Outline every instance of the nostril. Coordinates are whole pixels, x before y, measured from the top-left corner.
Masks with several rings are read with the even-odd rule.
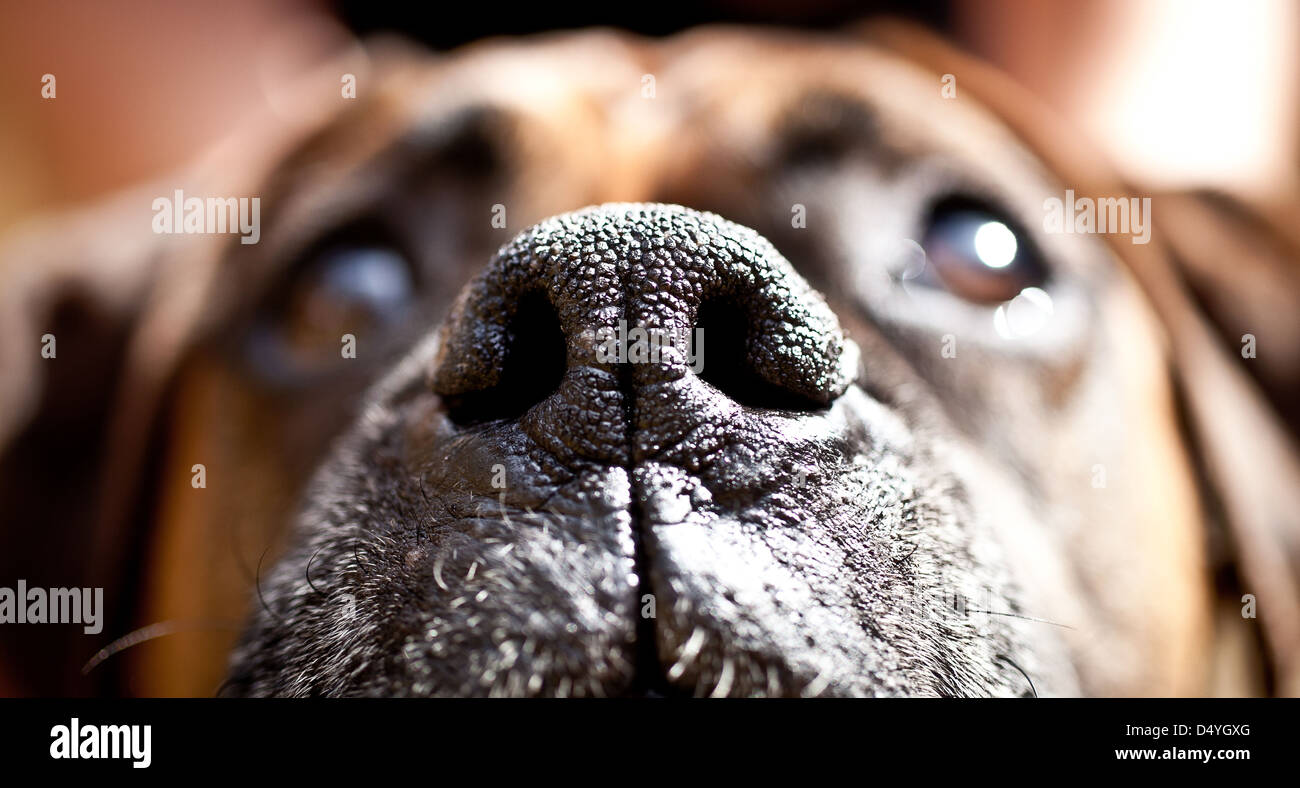
[[[544,292],[535,290],[521,297],[513,314],[506,323],[504,358],[496,384],[487,389],[459,395],[444,396],[449,415],[456,423],[464,425],[522,416],[529,408],[545,399],[559,387],[566,368],[566,342],[557,313]]]
[[[705,301],[699,307],[696,319],[697,335],[702,339],[703,353],[699,377],[739,404],[753,408],[802,412],[823,409],[827,404],[766,380],[754,367],[752,347],[765,341],[746,307],[731,298],[713,298]]]
[[[627,400],[646,388],[694,372],[707,384],[745,407],[795,412],[824,409],[848,389],[858,372],[858,353],[824,299],[805,282],[771,244],[747,228],[678,206],[611,203],[551,218],[519,234],[496,253],[485,271],[465,288],[441,327],[427,382],[459,424],[525,417],[536,434],[597,456],[625,437],[622,425],[638,407]],[[608,347],[609,332],[615,332],[617,348]]]

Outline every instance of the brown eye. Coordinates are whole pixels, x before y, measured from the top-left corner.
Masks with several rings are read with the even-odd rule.
[[[413,295],[413,285],[408,267],[401,255],[389,248],[346,248],[328,250],[304,273],[289,293],[282,321],[285,342],[295,351],[310,355],[318,347],[338,342],[343,333],[364,334],[400,320]]]
[[[927,264],[911,279],[916,283],[945,290],[972,303],[995,305],[1014,299],[1026,289],[1041,287],[1047,279],[1047,271],[1036,252],[1011,221],[992,210],[970,201],[952,201],[938,205],[932,212],[922,242]]]
[[[345,356],[342,351],[349,335],[357,345],[381,346],[399,327],[415,301],[416,285],[409,263],[399,251],[383,245],[341,244],[322,248],[296,269],[293,277],[263,317],[252,338],[251,356],[258,369],[270,379],[291,380],[325,369],[326,365]]]

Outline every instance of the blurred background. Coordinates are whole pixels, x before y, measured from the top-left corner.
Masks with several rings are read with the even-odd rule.
[[[0,0],[0,237],[32,217],[81,205],[182,168],[252,121],[303,111],[293,92],[318,68],[334,68],[319,84],[336,96],[339,57],[366,59],[358,40],[393,33],[440,52],[482,39],[600,25],[658,37],[710,22],[834,31],[871,17],[894,16],[920,23],[1012,76],[1068,121],[1065,125],[1104,153],[1147,195],[1210,188],[1271,209],[1292,232],[1292,249],[1300,249],[1296,196],[1300,194],[1300,0],[892,0],[878,3],[835,0],[707,0],[557,9],[540,4],[515,10],[495,3],[467,3],[453,11],[380,0],[228,0],[214,4],[168,0]],[[1216,277],[1245,271],[1245,260],[1264,272],[1269,250],[1209,246],[1194,231],[1201,216],[1188,212],[1177,233],[1189,247],[1205,247],[1213,268],[1189,272],[1201,303],[1214,313],[1231,352],[1244,329],[1257,330],[1271,338],[1269,362],[1249,366],[1295,435],[1300,429],[1300,276],[1293,268],[1228,288]],[[96,458],[76,431],[55,425],[65,444],[48,446],[50,458],[81,454],[88,468]],[[44,553],[85,552],[72,536],[24,532]],[[0,669],[0,695],[46,691],[58,685],[8,683]],[[0,464],[0,495],[24,484],[23,476]],[[23,671],[40,674],[45,652],[23,653]],[[56,77],[56,99],[42,98],[44,75]],[[0,377],[0,404],[8,382],[21,377],[6,370]],[[9,545],[7,570],[27,554]],[[0,406],[0,439],[10,410]],[[1176,219],[1166,200],[1160,219]],[[96,417],[69,406],[88,422]],[[64,634],[41,632],[54,642]]]
[[[243,115],[277,108],[276,87],[351,45],[357,37],[391,30],[442,51],[479,38],[600,24],[660,37],[697,24],[719,21],[833,29],[868,16],[887,14],[919,21],[1008,72],[1092,138],[1129,176],[1155,187],[1212,186],[1264,201],[1300,186],[1300,4],[1290,0],[1105,0],[915,0],[911,2],[848,2],[844,0],[703,0],[689,3],[610,4],[573,11],[537,4],[514,10],[494,3],[467,3],[453,11],[420,4],[366,0],[227,0],[221,3],[184,3],[141,0],[106,2],[1,0],[0,10],[0,232],[34,212],[76,204],[175,168],[220,139]],[[46,73],[57,75],[57,101],[40,100],[41,78]]]

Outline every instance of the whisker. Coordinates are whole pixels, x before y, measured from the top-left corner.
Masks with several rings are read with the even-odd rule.
[[[320,591],[315,586],[310,576],[310,569],[315,559],[324,548],[322,547],[317,549],[309,559],[304,572],[305,580],[315,594],[322,595]]]
[[[982,613],[990,615],[997,615],[1015,618],[1038,623],[1042,623],[1070,630],[1076,629],[1071,626],[1043,619],[1008,612],[974,609],[967,609],[967,613]]]
[[[228,677],[218,686],[213,695],[213,697],[220,698],[222,697],[227,688],[233,684],[235,680],[233,677]]]
[[[263,552],[258,561],[255,577],[255,584],[258,600],[264,610],[279,622],[284,620],[274,611],[269,606],[265,600],[262,591],[260,583],[260,572],[265,558],[270,549],[270,545]]]
[[[168,620],[145,626],[116,639],[96,653],[83,667],[81,672],[84,676],[111,657],[127,649],[158,638],[187,631],[239,630],[240,626],[238,622],[229,621],[197,620]]]
[[[1004,655],[998,655],[996,658],[1009,664],[1019,672],[1026,680],[1029,684],[1034,698],[1038,698],[1037,692],[1032,680],[1022,668],[1008,657]]]

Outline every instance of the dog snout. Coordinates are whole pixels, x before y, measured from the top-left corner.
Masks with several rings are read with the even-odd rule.
[[[525,435],[530,459],[507,465],[524,471],[554,461],[579,479],[541,501],[542,517],[585,535],[584,551],[603,542],[630,560],[631,571],[615,617],[632,616],[617,680],[602,683],[602,692],[793,694],[801,692],[827,670],[843,679],[825,684],[834,692],[862,692],[848,677],[868,646],[850,626],[852,601],[810,588],[835,560],[802,522],[846,516],[833,489],[852,495],[842,450],[860,430],[849,410],[835,407],[850,392],[858,370],[857,351],[829,307],[770,243],[754,231],[712,215],[673,205],[613,203],[544,220],[505,246],[460,297],[443,326],[430,384],[469,443],[504,425]],[[616,488],[630,517],[597,521],[582,513],[588,494],[605,501]],[[836,600],[790,625],[791,600]],[[524,509],[537,498],[512,488],[500,496],[505,505]],[[630,542],[614,542],[608,528],[625,528]],[[507,454],[514,441],[488,440]],[[470,470],[468,485],[484,485]],[[801,564],[806,574],[781,568]]]
[[[712,215],[669,204],[612,204],[561,215],[538,224],[502,249],[485,272],[464,291],[446,322],[431,376],[432,389],[446,400],[453,415],[464,421],[519,417],[528,436],[557,454],[621,465],[634,464],[684,442],[696,429],[736,406],[795,412],[823,408],[846,390],[856,369],[856,357],[831,310],[769,243],[756,233]]]
[[[895,531],[926,518],[895,452],[872,422],[883,417],[858,386],[859,356],[830,308],[766,239],[718,216],[671,205],[610,203],[545,220],[507,243],[460,295],[435,335],[403,362],[320,476],[302,520],[304,542],[276,568],[265,605],[235,662],[233,692],[593,695],[686,692],[697,694],[867,694],[890,689],[877,680],[909,647],[882,641],[859,591],[904,585],[895,560]],[[331,655],[346,640],[351,657],[337,659]],[[856,523],[840,537],[827,529]],[[308,563],[313,583],[302,589]]]

